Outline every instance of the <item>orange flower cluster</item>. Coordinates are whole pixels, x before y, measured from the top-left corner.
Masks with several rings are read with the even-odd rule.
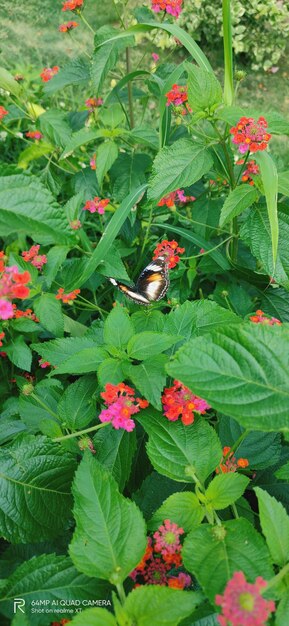
[[[236,459],[233,452],[229,446],[225,446],[223,449],[223,457],[220,462],[219,466],[215,469],[217,474],[224,473],[234,472],[241,468],[242,469],[248,467],[249,463],[248,459],[242,458]]]
[[[81,9],[83,5],[83,1],[85,0],[66,0],[63,5],[62,7],[62,11],[68,11],[68,10],[72,11],[76,11]]]
[[[194,419],[194,412],[205,414],[207,410],[211,408],[205,400],[195,395],[179,381],[175,380],[173,386],[168,388],[165,388],[162,397],[162,402],[165,416],[171,421],[177,421],[180,416],[184,425],[189,425],[193,423]]]
[[[241,117],[236,126],[231,128],[230,132],[233,136],[232,140],[234,144],[237,144],[239,148],[239,152],[243,154],[248,151],[254,153],[258,151],[262,151],[266,149],[271,136],[266,130],[268,124],[264,117],[259,117],[257,121],[253,118]]]
[[[153,261],[154,260],[161,256],[165,258],[169,269],[173,268],[179,263],[180,259],[179,254],[183,254],[185,252],[185,248],[179,247],[177,242],[173,240],[172,241],[164,240],[158,244],[154,251]]]
[[[0,122],[9,112],[2,106],[0,106]]]
[[[269,318],[271,317],[266,316],[264,312],[261,310],[257,310],[255,315],[251,316],[250,315],[250,320],[254,323],[266,325],[282,325],[282,322],[278,319],[274,317]]]
[[[70,292],[67,294],[64,293],[64,289],[63,288],[59,288],[56,297],[56,299],[61,300],[64,304],[68,304],[71,305],[75,299],[76,299],[78,294],[80,293],[80,289],[76,289],[71,292]]]
[[[246,165],[246,169],[243,172],[241,178],[242,182],[247,182],[252,186],[254,185],[254,181],[252,177],[252,175],[258,175],[260,172],[259,167],[254,160],[249,160]],[[239,165],[243,165],[244,163],[244,159],[239,159],[236,164]]]
[[[16,319],[25,318],[31,319],[32,321],[39,322],[39,320],[32,310],[32,309],[29,308],[24,311],[17,309],[17,308],[16,304],[13,304],[14,316],[12,316]]]
[[[43,134],[39,131],[37,130],[35,131],[29,131],[25,133],[26,137],[37,140],[39,140],[43,138]]]
[[[47,82],[53,78],[58,72],[60,68],[58,67],[60,66],[54,66],[51,68],[44,68],[40,75],[41,78],[43,82]]]
[[[60,25],[58,30],[61,32],[69,32],[77,27],[78,27],[79,24],[77,22],[73,21],[70,21],[66,23]]]

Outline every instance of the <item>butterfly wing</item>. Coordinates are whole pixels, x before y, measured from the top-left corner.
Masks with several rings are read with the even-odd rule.
[[[136,287],[133,287],[135,286],[130,287],[118,281],[113,278],[109,278],[110,282],[115,286],[127,297],[135,302],[135,303],[143,305],[148,305],[150,304],[150,300],[146,297],[137,291]]]
[[[142,271],[136,283],[136,290],[138,294],[146,298],[148,302],[158,301],[163,298],[167,291],[170,283],[169,279],[167,262],[164,257],[160,257],[154,261],[150,262],[148,266]]]

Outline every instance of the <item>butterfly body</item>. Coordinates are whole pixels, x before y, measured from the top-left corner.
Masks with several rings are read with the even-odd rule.
[[[129,298],[138,304],[147,306],[153,302],[161,300],[167,292],[170,282],[169,283],[168,266],[165,257],[160,256],[156,260],[149,263],[141,273],[136,282],[136,284],[130,287],[119,281],[113,278],[109,278],[110,282]]]

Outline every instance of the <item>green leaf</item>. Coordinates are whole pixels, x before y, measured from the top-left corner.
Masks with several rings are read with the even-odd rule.
[[[282,567],[289,561],[289,517],[284,506],[264,490],[257,487],[254,490],[257,496],[258,500],[260,520],[262,531],[265,537],[274,564]]]
[[[23,169],[26,169],[31,161],[36,160],[40,158],[44,155],[49,154],[53,151],[53,147],[50,143],[41,142],[39,143],[34,143],[28,146],[25,150],[20,153],[18,162],[18,166]]]
[[[262,537],[247,520],[243,519],[225,521],[221,527],[213,527],[207,524],[203,524],[197,528],[192,530],[185,539],[182,554],[185,567],[188,571],[194,574],[213,605],[215,601],[215,595],[222,592],[235,571],[243,571],[246,577],[250,582],[254,582],[258,575],[268,580],[273,576],[273,572],[267,548]]]
[[[187,63],[185,67],[188,74],[188,102],[194,112],[201,111],[214,107],[222,102],[222,88],[219,82],[212,72],[211,72],[206,69]]]
[[[48,140],[58,147],[64,147],[69,141],[71,137],[72,132],[67,120],[67,114],[62,111],[55,109],[51,109],[43,113],[39,118],[39,122],[40,130]]]
[[[114,616],[107,610],[102,608],[91,608],[83,611],[79,614],[74,617],[72,621],[72,626],[118,626]]]
[[[238,186],[232,191],[231,190],[222,208],[220,219],[220,226],[224,225],[242,212],[256,201],[258,197],[258,192],[256,188],[247,184],[243,184]]]
[[[22,90],[21,84],[15,80],[11,74],[4,68],[0,66],[0,85],[1,89],[2,89],[9,92],[15,96],[18,97],[20,93]]]
[[[164,626],[177,626],[181,620],[189,615],[201,600],[201,594],[194,592],[182,591],[161,586],[156,585],[140,586],[131,592],[127,597],[123,606],[132,623],[141,626],[161,625]]]
[[[59,618],[57,611],[59,599],[67,602],[69,608],[74,601],[90,600],[95,597],[104,598],[107,592],[102,581],[95,581],[78,572],[72,563],[69,557],[52,554],[43,554],[27,560],[16,568],[6,581],[0,603],[1,612],[6,616],[13,618],[13,598],[25,598],[25,610],[31,626],[37,626],[44,623],[48,625],[48,621],[39,621],[40,617],[35,611],[35,603],[49,601],[55,601],[55,613],[50,613],[50,620]],[[49,609],[53,608],[51,603]],[[67,615],[69,618],[69,609]]]
[[[98,346],[92,338],[86,337],[73,338],[69,338],[54,340],[40,344],[33,344],[33,349],[37,351],[45,360],[48,360],[51,364],[57,366],[53,374],[67,373],[76,374],[86,373],[96,371],[97,367],[107,355],[104,349]]]
[[[30,372],[31,368],[32,357],[32,353],[30,349],[26,344],[22,336],[20,335],[11,340],[9,344],[5,345],[5,351],[8,356],[10,361],[19,368],[25,371]]]
[[[128,342],[127,347],[127,351],[130,358],[140,360],[144,360],[153,356],[155,356],[166,350],[176,343],[179,338],[168,334],[149,331],[144,331],[132,336]]]
[[[60,426],[58,420],[56,422],[57,409],[57,405],[60,398],[61,388],[51,387],[50,383],[51,381],[44,380],[36,385],[34,389],[33,396],[21,394],[19,400],[19,413],[22,420],[30,432],[38,433],[40,430],[42,433],[42,425],[52,421],[54,425]]]
[[[275,269],[277,258],[279,231],[277,206],[278,186],[278,174],[276,165],[269,153],[265,151],[256,153],[255,157],[254,157],[259,166],[265,195],[270,228],[272,253],[273,266]]]
[[[275,626],[283,626],[286,622],[289,612],[289,590],[287,590],[282,597],[278,605],[278,606],[275,617]]]
[[[279,461],[281,450],[281,437],[279,433],[267,433],[251,431],[247,433],[246,437],[238,446],[234,454],[235,458],[244,458],[248,459],[250,468],[257,469],[263,469],[275,464]],[[234,444],[244,432],[244,428],[237,422],[233,419],[224,416],[220,416],[219,425],[219,436],[223,446],[230,446]]]
[[[204,510],[195,494],[190,492],[178,492],[171,495],[165,500],[161,506],[153,515],[148,524],[149,530],[156,530],[163,523],[165,519],[169,519],[185,530],[185,533],[189,533],[190,531],[201,523],[204,516]]]
[[[75,461],[71,454],[65,451],[59,446],[43,437],[29,437],[0,452],[1,466],[0,482],[1,486],[0,493],[0,529],[2,536],[10,542],[17,543],[42,541],[57,536],[64,528],[70,513],[71,500],[70,491],[70,484],[75,468]]]
[[[57,337],[63,336],[64,330],[64,323],[63,318],[62,307],[60,301],[56,299],[55,294],[45,293],[35,300],[34,299],[33,305],[34,311],[36,315],[39,319],[43,327]]]
[[[9,176],[0,178],[0,228],[2,236],[7,236],[16,232],[20,234],[28,235],[37,243],[48,245],[53,243],[66,244],[73,240],[65,217],[59,206],[54,200],[50,192],[39,181],[36,177],[22,174],[21,175]]]
[[[270,225],[268,213],[264,207],[258,207],[254,209],[240,230],[240,237],[250,248],[253,254],[263,265],[263,272],[267,273],[270,277],[274,277],[276,281],[289,290],[289,216],[286,212],[282,210],[281,205],[278,212],[278,219],[280,229],[276,263],[274,261],[272,251],[270,231]]]
[[[272,316],[277,318],[283,322],[289,322],[289,294],[285,289],[281,288],[272,288],[265,291],[260,291],[259,294],[261,297],[260,307],[267,315]]]
[[[153,172],[149,182],[148,198],[154,201],[158,201],[168,193],[174,191],[180,187],[186,187],[191,185],[200,179],[212,166],[213,162],[210,154],[203,145],[197,144],[188,139],[182,138],[173,143],[171,146],[166,146],[159,152],[154,161],[153,166]]]
[[[74,514],[76,522],[76,527],[70,547],[70,553],[73,561],[78,569],[87,575],[109,580],[116,584],[122,582],[136,566],[145,552],[146,544],[145,524],[142,516],[136,505],[119,494],[115,480],[94,458],[86,454],[76,473],[73,490],[75,501]],[[117,527],[115,522],[117,518]]]
[[[105,142],[100,145],[97,151],[97,178],[101,187],[102,185],[104,176],[110,169],[114,162],[117,158],[118,154],[118,150],[117,146],[115,142],[110,140],[110,141]]]
[[[151,404],[157,409],[161,410],[162,406],[160,396],[166,382],[166,378],[165,365],[167,361],[167,355],[158,355],[158,356],[146,359],[144,362],[138,365],[134,365],[130,363],[122,363],[123,370],[126,376],[129,377],[133,384],[148,401]]]
[[[110,174],[110,178],[113,184],[113,195],[119,201],[121,201],[136,188],[146,182],[146,170],[150,169],[151,159],[146,153],[135,153],[131,154],[125,153],[121,153],[111,169]]]
[[[194,482],[193,473],[197,476],[200,481],[205,481],[218,465],[222,456],[221,446],[214,429],[201,419],[196,420],[192,425],[186,426],[180,421],[172,422],[149,407],[145,412],[140,413],[137,418],[149,436],[147,447],[147,453],[154,468],[160,473],[174,480],[181,482]]]
[[[74,431],[80,430],[86,427],[92,420],[95,416],[95,403],[93,400],[93,395],[96,389],[96,381],[94,377],[82,377],[67,387],[58,405],[58,413],[61,420],[65,423],[66,427]]]
[[[154,150],[158,150],[159,145],[157,132],[152,128],[148,126],[140,126],[135,128],[129,132],[128,137],[138,144],[147,146]]]
[[[44,266],[43,275],[45,278],[45,282],[48,288],[50,288],[52,283],[64,261],[65,260],[70,248],[67,246],[55,246],[50,248],[47,254],[47,264]]]
[[[217,510],[226,508],[238,500],[243,494],[249,483],[249,478],[237,473],[228,473],[215,476],[206,490],[205,495],[209,508]]]
[[[91,72],[92,88],[94,93],[97,94],[101,91],[103,84],[109,74],[110,70],[114,68],[118,59],[119,48],[123,45],[122,41],[110,41],[109,43],[105,43],[106,40],[112,38],[119,32],[107,25],[100,28],[97,32],[95,39],[96,48],[92,57]],[[104,43],[100,49],[98,45]]]
[[[289,196],[289,171],[284,171],[286,172],[282,172],[278,173],[278,193],[283,194],[281,195]]]
[[[97,370],[97,374],[100,385],[104,387],[106,383],[111,383],[116,385],[124,380],[124,374],[122,368],[122,363],[120,360],[112,358],[107,358],[102,361]]]
[[[192,302],[187,301],[169,313],[166,317],[165,330],[170,333],[183,336],[187,340],[194,336],[202,335],[229,324],[240,324],[242,320],[232,312],[223,308],[214,302],[207,300],[200,300]]]
[[[289,411],[288,407],[289,393],[289,376],[287,360],[289,345],[289,332],[284,328],[259,326],[251,324],[250,326],[230,326],[205,337],[193,339],[185,346],[181,347],[167,368],[169,374],[187,386],[196,394],[204,398],[216,409],[233,417],[246,428],[264,431],[289,431]]]
[[[136,450],[136,436],[135,431],[129,433],[122,429],[117,430],[113,428],[109,429],[105,428],[96,433],[93,440],[97,455],[97,459],[102,466],[109,470],[115,479],[119,486],[119,490],[122,492],[126,483],[129,478],[131,470],[133,458]]]
[[[51,94],[70,85],[77,85],[88,84],[90,80],[90,65],[87,60],[85,60],[80,57],[75,59],[74,59],[62,68],[59,71],[50,81],[45,84],[44,89],[45,94]]]
[[[103,136],[102,130],[97,130],[89,128],[90,127],[85,127],[74,133],[73,133],[71,137],[68,141],[64,148],[64,150],[60,156],[60,159],[64,159],[69,156],[79,147],[85,145],[90,142],[94,140]]]
[[[104,340],[106,344],[111,345],[117,348],[121,349],[126,346],[129,341],[134,334],[134,330],[133,325],[126,310],[118,304],[110,312],[105,321],[104,326]]]
[[[135,204],[139,202],[143,194],[146,189],[146,185],[143,185],[131,193],[120,205],[106,227],[101,238],[88,263],[79,281],[78,282],[80,286],[89,279],[91,275],[99,264],[104,258],[113,242],[117,236],[122,226]],[[1,216],[1,210],[0,212],[0,218]]]

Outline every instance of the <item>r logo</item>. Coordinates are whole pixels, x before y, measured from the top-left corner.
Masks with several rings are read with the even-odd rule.
[[[18,609],[23,613],[25,613],[24,609],[21,607],[25,607],[25,600],[20,598],[15,598],[14,601],[14,614],[16,613]]]

